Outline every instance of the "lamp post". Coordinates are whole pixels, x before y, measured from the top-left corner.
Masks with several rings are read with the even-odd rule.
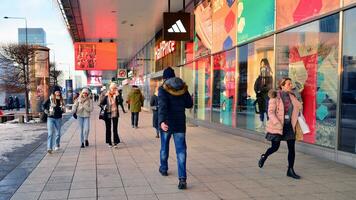
[[[28,56],[28,34],[27,23],[27,19],[24,17],[11,17],[5,16],[4,19],[8,19],[23,20],[25,21],[25,36],[26,40],[25,51],[26,56],[25,65],[25,119],[27,123],[29,121],[28,117],[29,113],[29,94],[28,90],[29,76]]]

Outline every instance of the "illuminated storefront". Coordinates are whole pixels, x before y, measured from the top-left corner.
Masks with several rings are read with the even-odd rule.
[[[244,135],[255,135],[251,138],[264,138],[264,127],[268,117],[266,111],[268,104],[268,97],[265,92],[276,87],[276,83],[283,77],[290,77],[297,88],[299,98],[303,103],[303,113],[312,132],[305,135],[302,143],[303,149],[313,148],[322,151],[319,155],[351,165],[356,166],[354,163],[346,162],[341,159],[356,157],[356,114],[356,45],[355,41],[356,29],[356,0],[292,0],[288,1],[280,0],[203,0],[196,4],[190,11],[194,16],[195,26],[193,43],[183,42],[170,43],[160,56],[170,61],[156,61],[156,72],[167,66],[177,66],[176,70],[187,84],[194,101],[194,108],[187,111],[188,117],[199,124],[215,127],[221,127],[232,132],[244,132]],[[177,55],[173,56],[175,50]],[[178,46],[182,48],[178,51]]]

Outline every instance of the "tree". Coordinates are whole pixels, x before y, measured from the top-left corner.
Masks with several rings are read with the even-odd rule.
[[[0,78],[3,82],[2,87],[5,87],[6,90],[16,92],[25,92],[25,99],[26,121],[28,121],[29,107],[29,87],[31,84],[29,75],[31,73],[29,65],[31,65],[34,61],[34,47],[23,44],[7,44],[0,47],[0,54],[2,55],[0,58],[0,64],[4,73],[0,74]]]
[[[56,63],[52,63],[54,62],[50,63],[49,67],[50,69],[50,87],[55,86],[53,85],[58,85],[58,81],[59,77],[63,74],[63,72],[59,70],[56,70]]]

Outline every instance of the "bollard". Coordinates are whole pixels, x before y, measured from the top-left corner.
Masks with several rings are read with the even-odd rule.
[[[19,123],[24,123],[24,117],[25,116],[21,115],[19,117]]]

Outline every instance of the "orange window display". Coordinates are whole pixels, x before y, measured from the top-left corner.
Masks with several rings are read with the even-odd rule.
[[[117,70],[117,48],[116,43],[89,43],[82,42],[78,43],[75,43],[75,70]]]

